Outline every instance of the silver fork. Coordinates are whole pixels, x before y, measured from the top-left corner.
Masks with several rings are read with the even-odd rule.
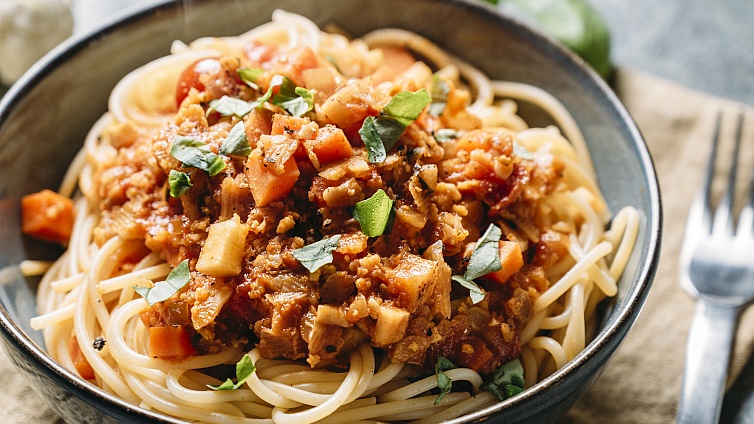
[[[754,233],[751,228],[754,217],[754,175],[749,184],[747,201],[739,215],[738,222],[734,224],[733,207],[743,119],[743,110],[739,115],[727,186],[713,216],[710,203],[711,189],[720,135],[722,113],[718,114],[713,142],[702,189],[691,207],[680,258],[680,283],[698,301],[688,337],[683,385],[676,420],[678,424],[697,423],[718,423],[735,334],[741,310],[754,299]]]

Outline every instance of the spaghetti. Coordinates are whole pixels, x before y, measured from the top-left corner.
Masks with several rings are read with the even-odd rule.
[[[495,81],[416,34],[400,30],[380,30],[355,40],[322,31],[304,17],[276,10],[271,22],[237,37],[199,39],[188,45],[176,41],[171,54],[132,72],[113,89],[108,111],[93,127],[63,181],[58,193],[75,199],[75,219],[66,252],[53,264],[28,262],[26,273],[44,273],[38,291],[39,314],[31,325],[42,330],[49,355],[97,386],[135,405],[186,420],[205,422],[343,423],[363,420],[436,422],[457,417],[495,402],[508,389],[488,390],[503,367],[517,363],[529,388],[582,352],[596,324],[595,308],[604,298],[617,294],[617,282],[633,249],[640,219],[637,210],[625,207],[612,218],[598,188],[584,139],[574,120],[557,100],[535,86]],[[530,128],[516,113],[515,99],[536,104],[562,128]],[[216,390],[231,373],[226,366],[238,363],[237,379],[228,390]],[[241,359],[247,355],[256,370],[241,377]],[[187,279],[178,284],[178,268],[188,258]],[[452,381],[467,381],[464,391],[450,391]],[[427,59],[433,68],[414,59],[411,53]]]

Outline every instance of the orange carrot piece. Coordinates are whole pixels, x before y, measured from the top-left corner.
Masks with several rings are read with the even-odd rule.
[[[508,279],[521,269],[524,264],[522,252],[518,243],[509,241],[499,241],[499,256],[502,269],[498,271],[488,274],[496,281],[501,284],[505,283]]]
[[[314,153],[321,164],[325,164],[353,156],[353,150],[343,131],[339,128],[331,126],[326,126],[319,129],[317,136],[312,147]]]
[[[67,244],[70,238],[74,222],[73,203],[71,199],[46,189],[39,192],[25,196],[21,200],[22,232],[30,236],[44,240],[63,244]]]
[[[284,164],[284,172],[281,174],[277,174],[269,167],[264,163],[264,158],[259,150],[256,149],[251,152],[246,163],[246,172],[249,184],[256,206],[263,206],[287,196],[295,184],[300,174],[299,170],[294,157],[289,158]]]
[[[82,378],[90,380],[95,378],[95,373],[92,367],[89,363],[81,350],[75,335],[72,335],[69,341],[68,349],[70,357],[77,371]]]
[[[170,326],[166,327],[149,327],[149,340],[148,353],[150,357],[155,358],[168,359],[181,358],[194,355],[196,354],[196,350],[192,344],[189,335],[182,326]]]

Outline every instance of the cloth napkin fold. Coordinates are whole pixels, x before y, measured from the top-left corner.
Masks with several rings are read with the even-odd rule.
[[[718,111],[725,111],[723,139],[732,140],[736,116],[742,106],[697,92],[665,80],[630,69],[618,69],[612,85],[637,123],[647,142],[659,176],[664,210],[664,235],[659,267],[645,307],[623,344],[594,385],[564,419],[564,423],[668,423],[673,421],[680,391],[688,331],[694,309],[694,301],[678,285],[678,256],[683,237],[688,207],[700,186]],[[723,413],[723,422],[754,422],[754,398],[746,404],[747,395],[754,392],[754,308],[742,316]],[[63,423],[45,402],[38,397],[13,367],[4,354],[0,352],[0,386],[7,389],[0,392],[0,422]],[[746,109],[749,122],[745,125],[740,168],[748,172],[754,168],[754,111]],[[727,163],[726,152],[720,156]]]

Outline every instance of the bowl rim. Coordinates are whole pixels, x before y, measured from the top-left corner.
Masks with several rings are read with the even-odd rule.
[[[576,357],[554,373],[518,395],[450,421],[454,423],[468,422],[488,417],[537,396],[587,364],[594,357],[599,355],[603,348],[616,338],[622,339],[641,311],[658,267],[662,235],[662,202],[655,167],[640,131],[624,106],[610,87],[586,62],[556,40],[515,16],[506,15],[485,2],[470,0],[438,0],[454,7],[462,8],[502,26],[507,26],[524,33],[540,48],[545,48],[548,54],[556,54],[558,60],[574,67],[574,76],[588,81],[613,108],[631,140],[640,162],[648,188],[649,208],[646,222],[647,246],[647,260],[637,267],[636,276],[625,296],[626,302],[610,322],[605,325]],[[181,0],[158,0],[147,4],[139,3],[111,16],[100,24],[81,34],[72,36],[56,47],[37,62],[16,82],[0,100],[0,127],[2,127],[16,104],[20,103],[45,76],[48,71],[57,67],[102,37],[132,23],[162,12],[177,13],[183,4]],[[136,406],[85,381],[56,362],[16,324],[4,305],[0,304],[0,333],[35,363],[38,369],[92,406],[100,406],[103,401],[121,408],[125,415],[170,423],[184,423],[166,415]],[[193,0],[205,3],[212,0]]]

